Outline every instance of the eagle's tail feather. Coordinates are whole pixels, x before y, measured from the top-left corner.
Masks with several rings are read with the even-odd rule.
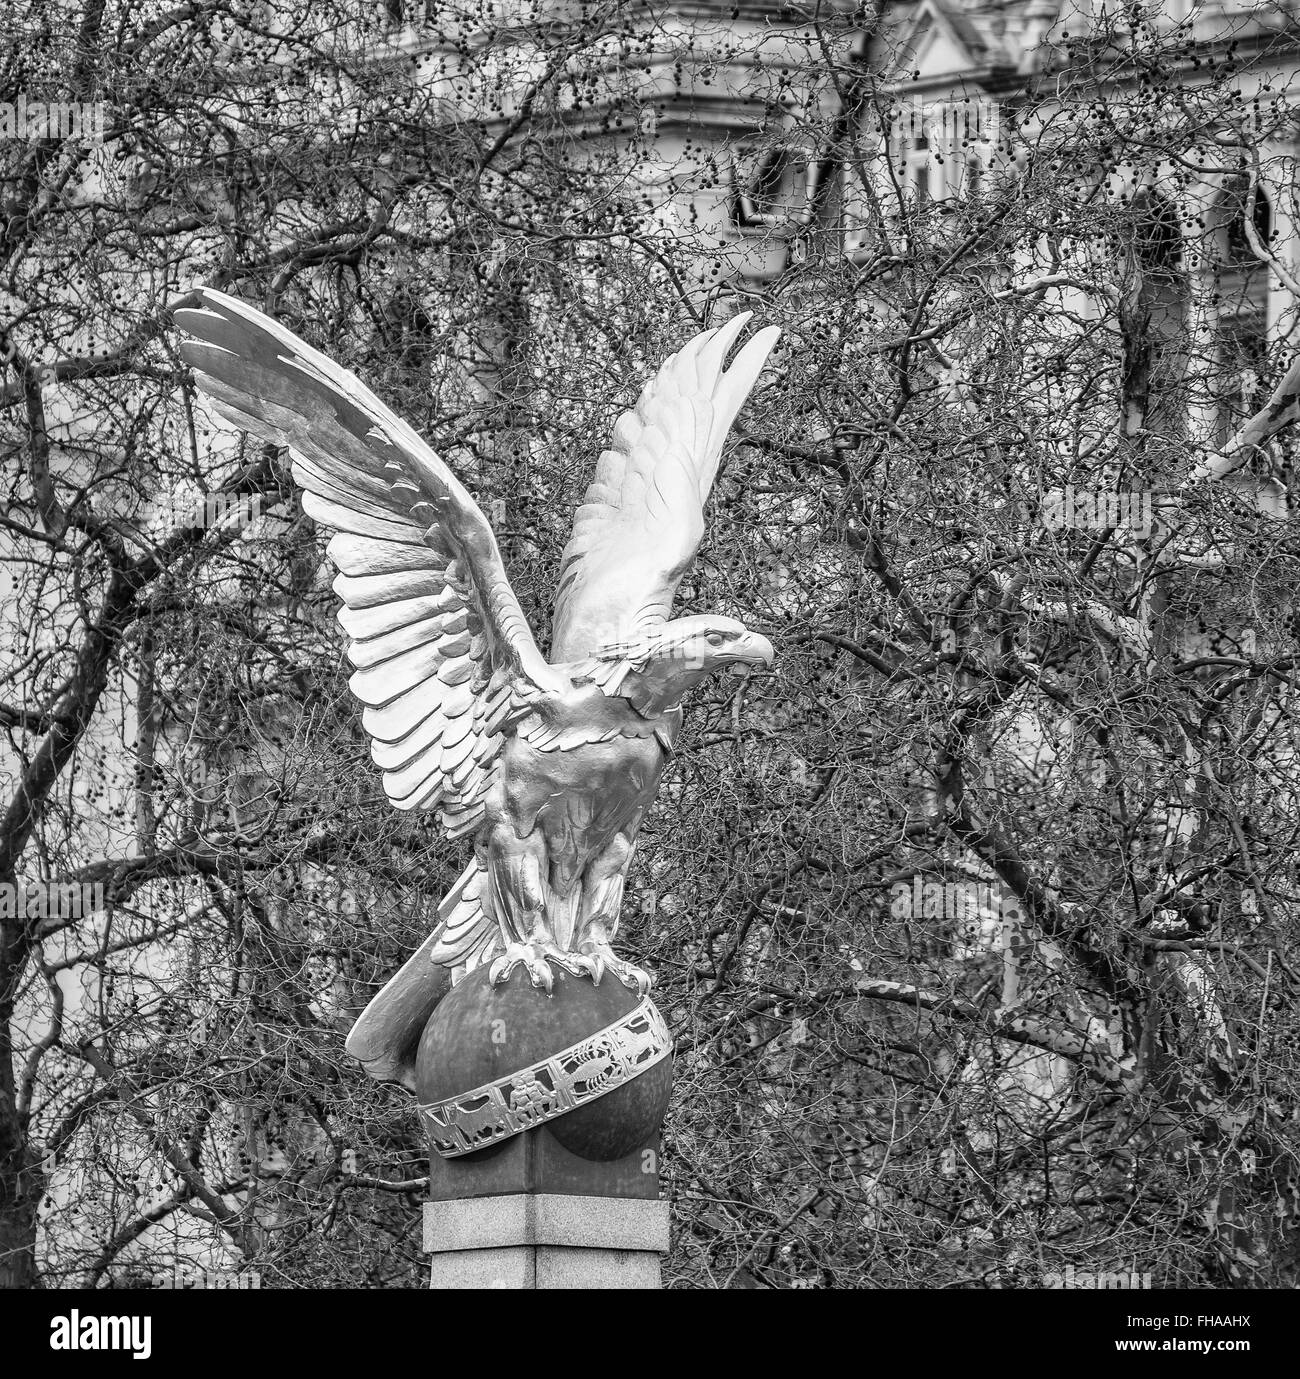
[[[476,966],[491,956],[497,936],[496,926],[483,914],[480,894],[487,875],[473,860],[439,906],[439,923],[431,935],[371,1001],[348,1034],[347,1051],[362,1062],[369,1076],[415,1090],[415,1062],[421,1035],[435,1008],[452,987],[454,966]]]
[[[484,961],[496,944],[498,930],[485,911],[483,901],[488,875],[476,859],[470,863],[440,904],[438,912],[439,924],[435,932],[438,942],[431,951],[430,961],[451,968],[463,966],[470,970]]]

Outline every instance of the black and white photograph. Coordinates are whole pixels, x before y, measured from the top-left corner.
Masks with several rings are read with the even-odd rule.
[[[0,1319],[31,1364],[204,1361],[208,1326],[268,1334],[262,1360],[331,1359],[346,1317],[380,1319],[353,1291],[854,1292],[935,1360],[1034,1318],[1062,1354],[1268,1352],[1300,1277],[1300,2],[1265,0],[16,0],[0,11]],[[424,1302],[384,1324],[414,1342]],[[772,1324],[736,1298],[742,1338]]]

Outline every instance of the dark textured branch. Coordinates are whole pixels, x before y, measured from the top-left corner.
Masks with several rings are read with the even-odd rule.
[[[145,1211],[115,1233],[105,1245],[86,1274],[84,1287],[95,1288],[104,1274],[124,1248],[131,1244],[151,1227],[169,1216],[189,1201],[193,1194],[187,1184],[175,1194]]]
[[[236,1212],[232,1211],[210,1186],[189,1157],[162,1132],[158,1117],[147,1113],[135,1103],[141,1094],[124,1072],[112,1066],[91,1041],[83,1041],[72,1050],[92,1067],[115,1091],[117,1101],[146,1134],[155,1147],[178,1174],[187,1188],[186,1200],[193,1196],[202,1202],[215,1220],[248,1258],[253,1254],[247,1231]]]
[[[974,1004],[959,997],[933,993],[908,984],[862,978],[854,983],[853,992],[861,997],[900,1003],[980,1027],[993,1037],[1050,1051],[1078,1063],[1089,1076],[1107,1085],[1113,1085],[1124,1080],[1128,1074],[1105,1043],[1091,1040],[1065,1023],[1015,1009],[1003,1009],[987,1013]]]

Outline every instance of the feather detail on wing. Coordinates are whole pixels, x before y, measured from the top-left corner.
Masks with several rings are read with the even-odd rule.
[[[483,898],[488,879],[487,871],[476,861],[468,866],[453,889],[444,897],[438,912],[439,924],[434,934],[435,945],[431,953],[432,961],[451,967],[463,965],[472,970],[491,957],[499,946],[499,930],[497,925],[486,921],[483,908]]]
[[[229,422],[272,444],[288,446],[307,514],[336,530],[327,551],[340,571],[333,586],[344,602],[338,618],[350,639],[351,689],[364,704],[363,719],[389,800],[400,809],[437,810],[450,835],[461,836],[479,825],[505,722],[535,701],[550,675],[511,589],[490,527],[477,505],[437,455],[356,378],[254,308],[218,292],[203,290],[201,310],[180,310],[175,317],[192,338],[181,346],[199,385]]]
[[[570,662],[666,620],[678,585],[703,535],[703,509],[714,480],[725,439],[780,333],[775,326],[761,330],[740,350],[730,368],[723,371],[725,357],[751,316],[745,312],[718,329],[702,333],[667,360],[643,390],[635,408],[624,413],[616,425],[611,448],[602,453],[563,556],[553,624],[552,662]]]

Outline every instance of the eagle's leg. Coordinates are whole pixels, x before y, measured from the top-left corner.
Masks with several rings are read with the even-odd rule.
[[[545,843],[539,829],[522,840],[508,822],[502,822],[493,829],[485,848],[485,859],[489,872],[492,907],[503,935],[504,951],[491,965],[488,978],[493,985],[506,981],[516,967],[523,964],[534,987],[551,991],[554,982],[549,963],[557,964],[576,976],[587,968],[572,954],[558,948],[549,926],[546,911],[547,889],[543,878],[546,859]]]
[[[634,842],[627,834],[616,835],[603,852],[589,863],[583,879],[582,926],[576,952],[585,963],[594,983],[598,983],[606,970],[613,972],[623,983],[645,995],[654,981],[649,973],[617,956],[610,945],[617,932],[626,874],[634,848]]]

